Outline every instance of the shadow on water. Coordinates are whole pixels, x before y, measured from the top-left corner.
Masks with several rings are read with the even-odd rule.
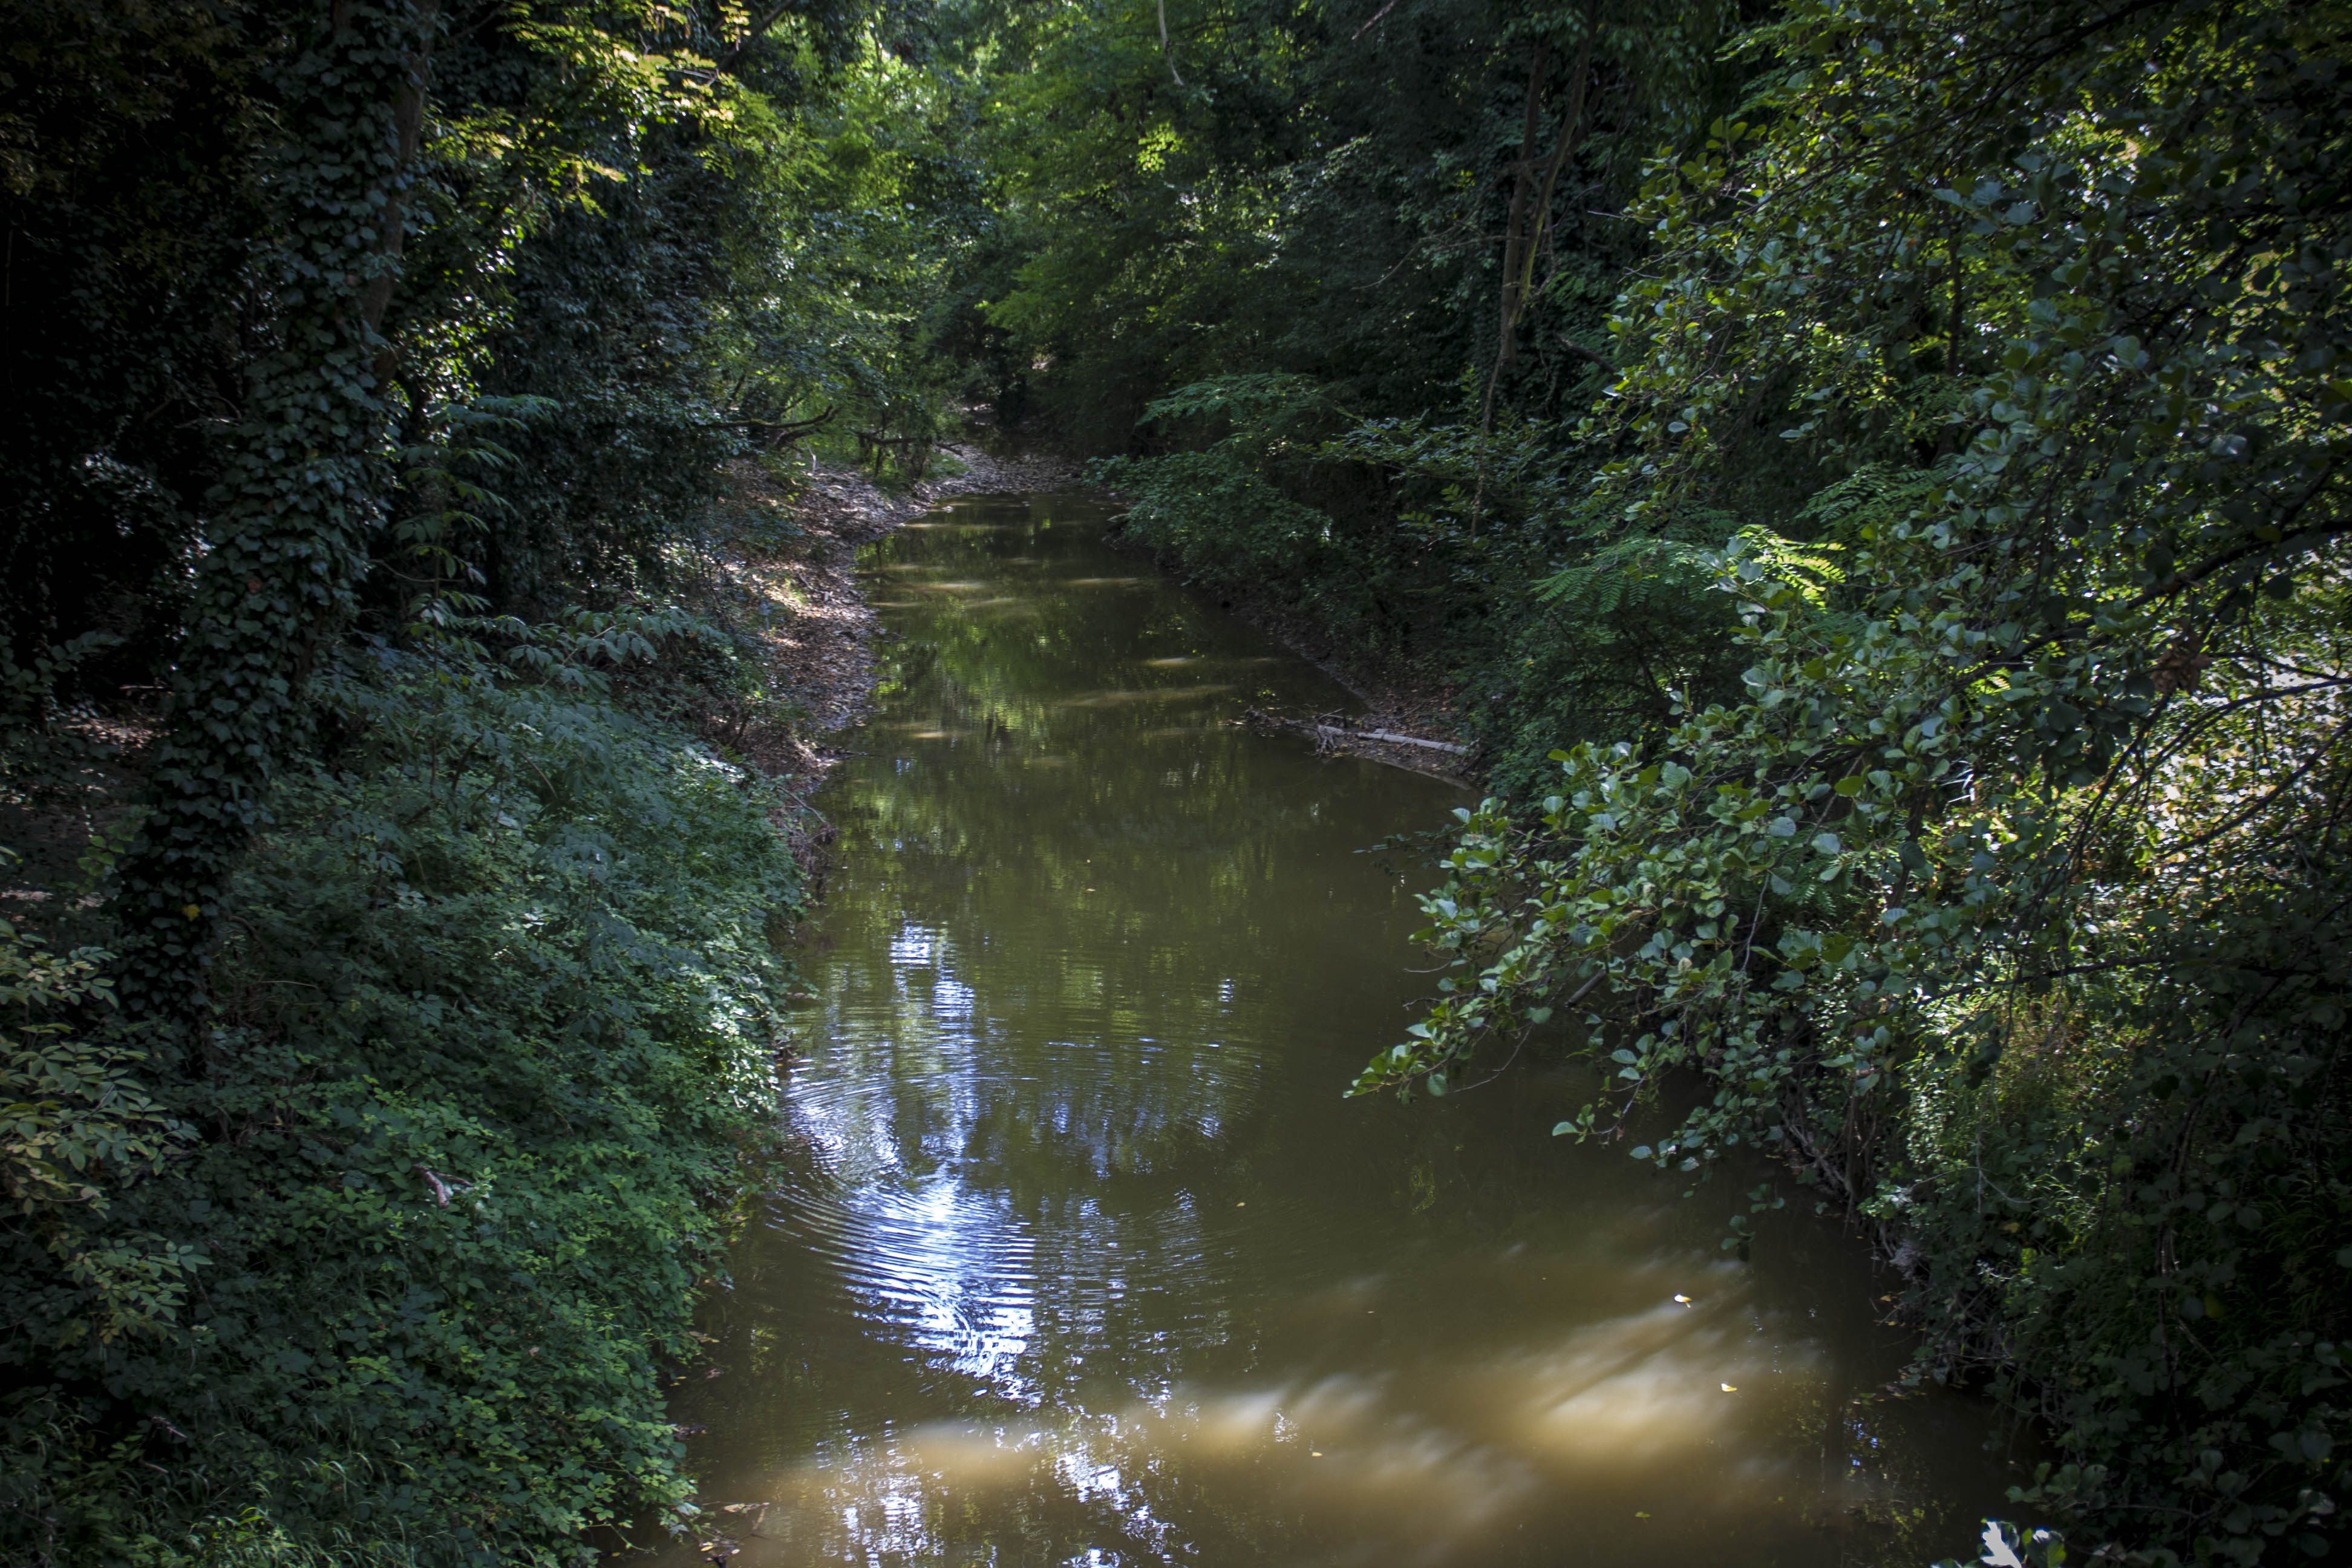
[[[842,828],[835,869],[805,963],[821,999],[803,1017],[814,1059],[791,1086],[788,1160],[704,1316],[716,1368],[674,1399],[706,1504],[747,1565],[819,1563],[1914,1564],[1961,1550],[2008,1480],[1982,1407],[1954,1396],[1877,1400],[1906,1346],[1874,1319],[1873,1275],[1858,1247],[1811,1219],[1779,1215],[1743,1266],[1717,1248],[1737,1184],[1680,1189],[1619,1153],[1555,1143],[1548,1128],[1591,1094],[1571,1071],[1530,1068],[1466,1098],[1406,1107],[1340,1098],[1351,1072],[1412,1019],[1412,879],[1361,847],[1437,821],[1463,797],[1444,784],[1223,725],[1244,706],[1348,707],[1347,693],[1253,633],[1106,550],[1097,504],[1046,498],[959,504],[873,547],[868,563],[894,642],[875,715],[821,803]]]

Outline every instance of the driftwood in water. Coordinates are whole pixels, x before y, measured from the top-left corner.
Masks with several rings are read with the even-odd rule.
[[[1369,741],[1423,748],[1456,756],[1465,756],[1470,749],[1464,744],[1409,735],[1383,729],[1362,729],[1335,711],[1298,720],[1268,713],[1253,707],[1245,710],[1240,722],[1251,728],[1304,734],[1316,741],[1319,752],[1342,748],[1352,742]]]

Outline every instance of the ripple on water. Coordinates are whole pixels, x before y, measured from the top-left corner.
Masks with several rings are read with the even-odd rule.
[[[1288,1234],[1297,1273],[1308,1277],[1357,1237],[1302,1222],[1306,1198],[1278,1194],[1224,1198],[1216,1166],[1226,1120],[1250,1099],[1255,1053],[1226,1045],[1198,1050],[1171,1079],[1193,1090],[1145,1112],[1108,1092],[1125,1079],[1114,1048],[1057,1041],[1054,1061],[982,1068],[985,1020],[974,1019],[975,1037],[876,1051],[853,1067],[823,1063],[797,1076],[792,1124],[798,1142],[820,1157],[775,1193],[778,1228],[835,1273],[847,1309],[877,1333],[1021,1405],[1035,1405],[1079,1374],[1046,1349],[1105,1344],[1118,1321],[1147,1306],[1155,1353],[1221,1342],[1237,1302],[1215,1282],[1265,1272],[1244,1266],[1267,1251],[1266,1234]],[[968,1016],[969,994],[943,978],[949,1014]],[[1198,1177],[1201,1190],[1160,1187],[1171,1171]],[[1066,1182],[1036,1182],[1034,1173],[1057,1163],[1071,1171]],[[1016,1164],[1034,1173],[1028,1182],[1006,1179]],[[906,1068],[888,1065],[902,1054],[918,1058]],[[1159,1043],[1129,1042],[1129,1053]]]
[[[1998,1503],[1997,1475],[1943,1489],[1921,1456],[1958,1475],[1983,1428],[1956,1418],[1951,1442],[1905,1449],[1895,1414],[1850,1402],[1895,1373],[1859,1250],[1790,1220],[1743,1266],[1718,1248],[1734,1183],[1683,1203],[1646,1167],[1547,1136],[1591,1087],[1528,1073],[1436,1106],[1341,1100],[1351,1069],[1396,1038],[1430,979],[1408,973],[1413,858],[1360,854],[1373,840],[1443,818],[1457,792],[1369,764],[1326,765],[1299,742],[1214,726],[1244,701],[1317,712],[1348,699],[1312,669],[1116,557],[1049,504],[983,502],[881,550],[888,623],[911,653],[871,727],[893,750],[845,763],[824,799],[846,839],[809,961],[822,1002],[797,1016],[814,1058],[793,1074],[787,1166],[708,1320],[730,1375],[685,1384],[675,1418],[710,1427],[690,1454],[743,1568],[814,1564],[1444,1564],[1470,1568],[1925,1562],[1966,1548],[1969,1535],[1918,1535],[1957,1489]],[[1899,1541],[1869,1519],[1915,1521]]]

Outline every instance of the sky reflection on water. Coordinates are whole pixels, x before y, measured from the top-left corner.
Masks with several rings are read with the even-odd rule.
[[[1548,1128],[1591,1094],[1575,1073],[1537,1061],[1475,1095],[1407,1107],[1340,1099],[1352,1070],[1412,1019],[1415,864],[1364,847],[1443,820],[1459,791],[1223,724],[1247,703],[1322,710],[1349,701],[1325,677],[1099,544],[1100,508],[1050,499],[963,504],[876,548],[892,654],[877,712],[822,802],[841,829],[835,872],[802,962],[821,998],[803,1017],[813,1059],[791,1088],[786,1158],[705,1318],[717,1374],[689,1378],[673,1403],[718,1531],[741,1544],[743,1568],[808,1563],[1915,1564],[1963,1549],[2008,1479],[1979,1406],[1951,1397],[1872,1401],[1906,1348],[1874,1319],[1874,1280],[1859,1248],[1796,1206],[1762,1223],[1753,1266],[1727,1262],[1716,1244],[1738,1194],[1723,1180],[1693,1196],[1617,1152],[1553,1142]]]

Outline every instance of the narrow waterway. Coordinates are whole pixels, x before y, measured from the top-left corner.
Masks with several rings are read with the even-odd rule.
[[[877,711],[820,803],[840,827],[835,868],[802,959],[819,1000],[801,1018],[812,1058],[790,1087],[789,1149],[704,1317],[714,1365],[675,1399],[694,1468],[740,1564],[1264,1564],[1918,1565],[1967,1549],[2008,1480],[1981,1406],[1958,1397],[1874,1398],[1905,1358],[1863,1251],[1801,1201],[1765,1225],[1748,1265],[1717,1245],[1757,1169],[1681,1195],[1680,1184],[1623,1157],[1548,1136],[1591,1089],[1574,1071],[1527,1063],[1475,1094],[1409,1105],[1341,1098],[1352,1072],[1412,1021],[1415,864],[1365,847],[1439,822],[1464,796],[1447,784],[1226,726],[1243,705],[1343,708],[1348,694],[1266,639],[1103,545],[1100,505],[1052,497],[950,506],[873,547],[867,579],[890,638]]]

